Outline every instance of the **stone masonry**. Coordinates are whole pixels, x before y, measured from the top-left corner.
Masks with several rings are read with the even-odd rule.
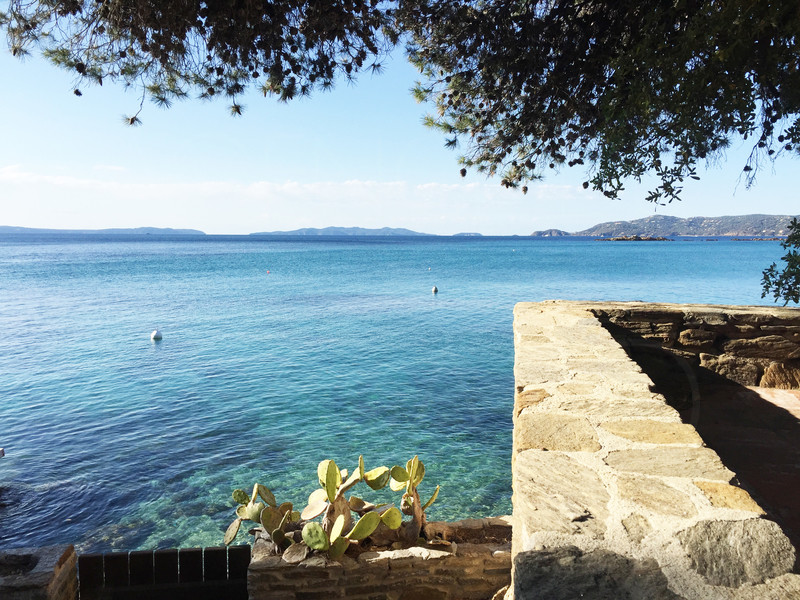
[[[518,600],[575,598],[594,599],[800,599],[800,576],[794,573],[796,551],[780,528],[736,482],[734,474],[654,388],[654,384],[597,317],[611,314],[634,323],[646,335],[663,335],[676,346],[701,348],[721,363],[737,357],[759,361],[760,383],[771,364],[795,360],[798,312],[743,308],[713,313],[721,329],[684,326],[705,310],[707,326],[712,307],[692,307],[677,317],[659,304],[549,302],[517,304],[514,315],[516,389],[512,464],[513,478],[513,584],[508,596]],[[765,344],[776,351],[765,360],[747,349]],[[735,330],[749,335],[741,345],[729,333]]]

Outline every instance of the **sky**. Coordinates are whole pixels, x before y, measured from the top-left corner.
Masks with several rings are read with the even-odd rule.
[[[122,116],[137,111],[140,100],[136,92],[108,82],[103,86],[80,86],[84,96],[74,96],[75,77],[34,55],[21,61],[0,47],[0,225],[69,229],[91,229],[146,226],[198,229],[210,234],[242,234],[313,227],[400,227],[441,236],[471,231],[487,235],[529,235],[532,231],[553,228],[577,231],[605,221],[636,219],[659,213],[681,217],[750,214],[798,214],[798,159],[789,156],[759,173],[756,185],[748,190],[739,176],[750,149],[746,143],[734,143],[725,160],[702,171],[700,182],[687,182],[682,201],[659,207],[645,201],[647,186],[630,186],[621,200],[611,200],[580,185],[586,176],[579,166],[530,184],[528,195],[501,187],[498,179],[471,172],[464,179],[459,175],[458,152],[445,148],[443,134],[425,127],[421,120],[433,107],[415,102],[410,91],[419,75],[399,51],[390,58],[382,75],[363,74],[354,85],[341,81],[333,90],[283,104],[255,93],[243,97],[244,116],[231,118],[224,100],[207,102],[194,99],[177,103],[165,110],[146,100],[139,128],[123,125]]]

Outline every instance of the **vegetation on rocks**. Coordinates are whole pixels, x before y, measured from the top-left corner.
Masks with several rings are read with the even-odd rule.
[[[782,299],[786,306],[789,302],[800,303],[800,254],[798,250],[800,246],[800,222],[794,217],[789,227],[789,236],[780,244],[787,253],[781,258],[784,263],[783,269],[779,270],[778,265],[774,262],[763,272],[762,289],[762,298],[772,294],[776,302]]]
[[[333,460],[323,460],[318,465],[317,478],[320,487],[310,494],[307,505],[302,512],[294,511],[290,502],[279,505],[271,491],[261,484],[255,484],[251,496],[241,489],[233,490],[233,499],[237,502],[236,517],[225,533],[224,542],[227,546],[234,540],[243,521],[251,521],[260,526],[271,541],[276,553],[283,553],[286,561],[302,560],[312,551],[325,554],[333,560],[340,558],[347,550],[360,544],[383,546],[409,546],[415,544],[424,533],[425,511],[435,500],[439,491],[438,485],[429,500],[423,506],[417,488],[426,474],[424,465],[416,455],[402,467],[397,465],[391,468],[380,466],[369,471],[365,470],[363,456],[359,456],[358,467],[349,476],[347,470],[341,470]],[[404,491],[398,508],[389,504],[374,504],[354,495],[344,495],[362,481],[372,490],[379,490],[389,485],[393,491]],[[403,514],[411,516],[410,521],[403,521]]]

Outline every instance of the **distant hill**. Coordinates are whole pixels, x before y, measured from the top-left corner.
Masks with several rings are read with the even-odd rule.
[[[402,228],[392,228],[386,227],[378,229],[370,229],[358,227],[328,227],[324,228],[305,228],[288,231],[259,232],[249,234],[254,236],[261,235],[281,235],[304,236],[427,236],[432,234],[421,233]]]
[[[114,235],[120,234],[125,235],[206,235],[203,231],[191,229],[158,228],[152,227],[126,228],[92,229],[56,229],[34,228],[7,226],[0,226],[0,233],[35,234],[51,233],[56,234],[91,234]]]
[[[772,215],[755,214],[732,216],[682,218],[663,215],[656,215],[632,221],[605,222],[585,230],[573,233],[567,233],[560,230],[534,231],[531,235],[565,235],[600,237],[618,237],[631,236],[654,237],[695,236],[740,236],[769,237],[786,236],[788,232],[788,225],[792,217],[788,215]]]
[[[564,230],[556,229],[546,229],[548,230],[535,231],[529,235],[531,236],[542,237],[558,237],[574,235]]]

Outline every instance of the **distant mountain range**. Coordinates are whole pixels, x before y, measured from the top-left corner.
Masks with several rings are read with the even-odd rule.
[[[252,233],[249,235],[268,235],[272,236],[281,235],[304,236],[428,236],[433,234],[421,233],[402,228],[392,228],[386,227],[378,229],[372,229],[357,227],[327,227],[325,228],[305,228],[288,231],[277,231]]]
[[[49,233],[54,234],[91,234],[114,235],[122,234],[135,235],[206,235],[203,231],[191,229],[180,229],[148,227],[130,228],[88,229],[56,229],[34,228],[7,226],[0,226],[0,233],[37,234]]]
[[[788,235],[788,225],[793,216],[786,215],[773,215],[754,214],[733,216],[681,218],[663,215],[656,215],[631,221],[618,221],[601,223],[585,230],[572,233],[556,229],[533,231],[532,236],[553,237],[566,236],[615,237],[634,236],[651,237],[699,236],[714,237],[723,236],[764,237],[779,237]]]

